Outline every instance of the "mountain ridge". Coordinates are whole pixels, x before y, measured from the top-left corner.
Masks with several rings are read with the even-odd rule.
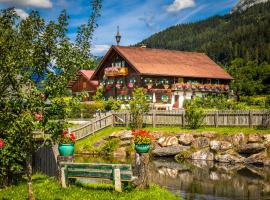
[[[244,11],[253,6],[257,4],[265,3],[269,1],[270,0],[239,0],[239,1],[232,9],[231,13],[236,12],[240,11],[238,12],[240,12]]]
[[[177,50],[186,51],[195,51],[205,53],[216,62],[223,65],[227,65],[236,58],[244,58],[245,61],[254,60],[259,63],[266,62],[270,63],[270,11],[270,2],[262,4],[257,4],[249,8],[242,12],[236,12],[222,16],[214,16],[201,21],[187,24],[181,24],[170,27],[147,38],[134,46],[139,46],[143,44],[150,48],[156,48]]]

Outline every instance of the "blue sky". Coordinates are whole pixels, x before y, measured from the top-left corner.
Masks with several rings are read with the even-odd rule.
[[[99,56],[104,54],[111,45],[115,43],[115,36],[117,24],[120,26],[120,32],[122,36],[121,45],[128,45],[137,43],[151,35],[173,25],[178,24],[192,22],[207,18],[214,15],[223,15],[229,12],[233,6],[237,3],[237,0],[103,0],[101,16],[98,21],[99,25],[95,32],[94,36],[92,53]],[[62,9],[66,9],[70,17],[69,37],[74,40],[77,28],[81,24],[87,22],[88,16],[91,10],[88,0],[0,0],[0,7],[1,9],[13,6],[17,9],[17,13],[23,17],[27,17],[27,14],[33,10],[38,10],[43,17],[47,20],[56,19]]]

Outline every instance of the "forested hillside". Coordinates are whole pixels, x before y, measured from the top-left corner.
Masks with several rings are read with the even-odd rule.
[[[254,60],[259,63],[266,62],[270,63],[270,2],[263,4],[259,4],[252,7],[243,12],[237,12],[223,16],[217,16],[201,21],[194,23],[173,26],[146,39],[137,45],[145,44],[148,47],[192,51],[204,52],[217,62],[221,64],[226,65],[236,58],[243,58],[245,61]]]

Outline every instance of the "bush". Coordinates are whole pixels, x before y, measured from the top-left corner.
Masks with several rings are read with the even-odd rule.
[[[105,109],[106,111],[115,110],[119,110],[121,106],[121,102],[114,99],[112,98],[114,97],[110,97],[106,102],[105,100]]]
[[[108,153],[108,154],[113,152],[119,147],[120,139],[116,138],[114,138],[112,139],[107,141],[104,145],[103,147],[102,145],[101,152]]]
[[[191,102],[186,109],[186,111],[185,118],[187,122],[187,126],[191,129],[196,129],[202,126],[204,118],[204,111],[203,109],[198,107],[194,104]]]

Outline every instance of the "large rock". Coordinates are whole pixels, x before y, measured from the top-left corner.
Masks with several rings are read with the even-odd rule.
[[[178,134],[178,140],[180,144],[185,145],[190,145],[194,140],[194,138],[192,134],[188,133],[181,133],[183,134]]]
[[[131,140],[133,138],[132,131],[130,130],[126,130],[128,131],[121,132],[120,137],[121,140]]]
[[[201,133],[202,138],[203,137],[206,137],[210,139],[214,138],[215,136],[216,138],[216,132],[214,131],[205,131]]]
[[[204,137],[200,137],[196,138],[192,143],[192,146],[195,148],[199,149],[207,147],[209,147],[210,141],[208,138]]]
[[[173,136],[169,136],[167,137],[162,137],[158,140],[158,144],[163,147],[171,146],[174,145],[178,144],[178,140],[177,137]]]
[[[264,165],[265,162],[268,161],[267,154],[266,152],[262,152],[260,153],[254,154],[250,156],[245,159],[245,163],[250,164],[260,165]]]
[[[238,152],[242,154],[253,154],[258,153],[264,150],[265,149],[265,145],[260,143],[249,143],[247,144],[242,145],[238,148]]]
[[[259,134],[250,134],[248,137],[248,143],[258,143],[263,141],[263,139],[261,135]]]
[[[244,162],[244,158],[241,156],[237,154],[233,155],[234,154],[220,154],[215,156],[215,161],[219,162],[228,163],[240,163]]]
[[[236,134],[231,137],[231,141],[234,146],[239,146],[244,143],[245,143],[245,135],[243,133],[240,133]]]
[[[151,133],[151,134],[154,138],[156,140],[161,139],[159,138],[163,137],[164,133],[156,131],[154,132]]]
[[[270,134],[267,134],[263,135],[264,140],[268,143],[270,142]]]
[[[209,151],[209,149],[202,149],[204,150],[200,150],[196,152],[191,155],[191,159],[196,160],[200,160],[213,161],[214,159],[214,154]]]
[[[156,147],[152,152],[153,155],[158,157],[167,156],[174,156],[178,154],[182,151],[187,149],[188,147],[183,146],[178,144],[174,145],[165,147],[160,147],[156,146]]]
[[[210,149],[214,151],[224,151],[228,150],[232,148],[232,144],[226,141],[220,141],[214,140],[210,142]]]

